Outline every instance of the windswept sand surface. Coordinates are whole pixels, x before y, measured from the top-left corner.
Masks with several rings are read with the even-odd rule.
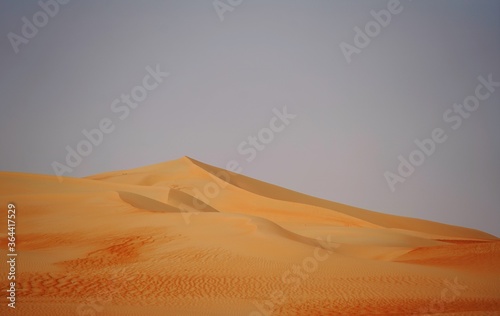
[[[0,315],[212,315],[216,316],[323,315],[500,315],[500,240],[484,232],[421,220],[381,214],[315,198],[222,170],[185,157],[178,160],[136,169],[102,174],[82,179],[66,178],[61,182],[50,176],[10,173],[0,173],[0,205],[5,215],[0,217],[1,257],[0,276],[3,295],[7,287],[7,204],[16,204],[17,298],[15,311],[8,307],[5,296],[0,307]]]

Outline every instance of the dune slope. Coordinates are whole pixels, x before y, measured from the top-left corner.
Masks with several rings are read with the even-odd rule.
[[[80,179],[66,178],[60,183],[56,177],[15,173],[0,173],[0,205],[16,204],[16,313],[4,303],[0,308],[0,315],[312,315],[500,315],[500,239],[476,230],[417,219],[382,214],[312,197],[207,165],[188,157],[177,160],[130,170],[110,172]],[[0,234],[2,255],[6,259],[8,236],[5,228]],[[9,286],[7,264],[0,271],[1,286],[6,290]],[[0,218],[0,227],[7,227],[7,217]]]

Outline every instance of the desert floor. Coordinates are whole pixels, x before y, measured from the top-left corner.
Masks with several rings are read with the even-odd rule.
[[[500,315],[500,240],[494,236],[475,230],[422,220],[382,214],[315,198],[232,173],[184,157],[178,160],[136,169],[102,174],[80,179],[17,173],[0,172],[1,240],[0,284],[4,295],[0,309],[0,315],[54,316],[59,315],[247,315],[251,316],[294,315]],[[8,289],[7,206],[11,202],[16,207],[16,309],[9,308],[4,289]]]

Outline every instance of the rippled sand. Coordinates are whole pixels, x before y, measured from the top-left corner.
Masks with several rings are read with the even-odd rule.
[[[209,166],[187,157],[178,160],[131,170],[102,174],[82,179],[66,178],[60,183],[56,177],[15,173],[0,173],[0,202],[6,213],[8,203],[16,204],[17,300],[15,314],[8,306],[6,297],[0,308],[1,315],[240,315],[260,316],[277,315],[500,315],[500,239],[480,231],[421,220],[381,214],[315,198]],[[0,218],[1,254],[6,259],[7,243],[7,216]],[[1,288],[8,289],[7,267],[5,262],[0,269]]]

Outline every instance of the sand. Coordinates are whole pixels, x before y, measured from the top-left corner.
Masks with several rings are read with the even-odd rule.
[[[500,239],[480,231],[422,220],[382,214],[316,198],[222,170],[187,157],[177,160],[130,170],[111,172],[80,179],[67,177],[61,182],[54,176],[0,172],[0,205],[4,210],[0,219],[1,257],[0,276],[2,291],[9,289],[7,255],[7,205],[14,202],[16,209],[16,309],[9,308],[5,292],[0,309],[0,315],[247,315],[251,316],[290,315],[500,315]]]

